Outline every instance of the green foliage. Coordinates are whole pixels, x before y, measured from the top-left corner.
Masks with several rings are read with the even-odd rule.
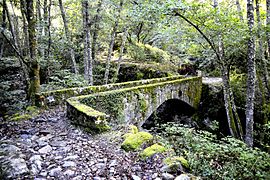
[[[145,158],[153,156],[153,155],[158,153],[162,153],[166,151],[166,148],[165,147],[158,144],[153,144],[152,146],[148,147],[142,151],[143,152],[139,155],[143,158]]]
[[[264,125],[259,124],[255,124],[255,132],[254,130],[255,144],[256,144],[263,150],[269,153],[270,153],[270,122],[266,123],[268,124],[262,124]]]
[[[178,155],[184,155],[187,159],[192,173],[201,177],[211,179],[267,179],[270,174],[270,155],[257,149],[252,149],[248,147],[242,142],[230,137],[219,140],[211,133],[204,131],[198,131],[194,129],[188,128],[175,124],[167,124],[162,127],[163,131],[162,136],[168,139],[174,147]]]
[[[77,87],[81,87],[89,85],[82,75],[76,75],[72,73],[68,70],[60,70],[62,71],[58,71],[49,78],[49,84],[45,84],[41,86],[42,90],[43,91],[47,91],[59,89]]]
[[[169,62],[170,58],[170,55],[166,52],[156,47],[151,46],[147,44],[145,45],[141,43],[135,43],[137,44],[133,44],[128,47],[128,52],[131,58],[137,61],[143,62],[147,61],[150,62],[165,63]]]

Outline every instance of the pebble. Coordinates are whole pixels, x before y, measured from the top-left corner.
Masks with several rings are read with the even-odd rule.
[[[62,170],[62,168],[60,167],[56,167],[58,168],[51,169],[49,173],[50,176],[54,177],[58,177]]]
[[[52,147],[50,145],[46,145],[46,146],[38,150],[39,153],[43,154],[47,154],[51,152],[52,151]]]
[[[175,180],[190,180],[191,178],[186,174],[181,174],[181,175],[176,177]]]
[[[65,161],[63,165],[63,167],[75,167],[76,165],[76,163],[72,161]]]
[[[6,159],[13,160],[9,157],[16,157],[13,161],[13,165],[17,166],[16,171],[17,175],[15,176],[13,171],[9,171],[10,175],[10,179],[29,179],[29,177],[37,177],[34,179],[70,179],[77,180],[88,179],[105,180],[109,179],[114,180],[127,180],[132,178],[136,180],[148,178],[157,179],[159,167],[153,167],[134,158],[137,155],[130,153],[126,153],[117,146],[109,141],[108,137],[104,136],[96,138],[70,125],[64,113],[61,111],[56,113],[52,112],[40,117],[18,124],[13,124],[15,129],[10,136],[5,135],[0,141],[0,151],[4,151],[8,152]],[[45,122],[36,121],[43,118]],[[0,163],[4,159],[0,155]]]
[[[132,175],[132,179],[135,180],[141,180],[141,178],[135,175]]]
[[[165,180],[174,180],[175,177],[172,175],[168,173],[162,173],[162,178]]]

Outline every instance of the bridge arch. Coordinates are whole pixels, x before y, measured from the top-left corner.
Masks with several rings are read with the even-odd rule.
[[[145,129],[151,129],[151,128],[156,126],[159,124],[164,124],[168,122],[177,122],[185,124],[187,123],[184,118],[180,118],[183,117],[191,117],[195,112],[195,108],[191,106],[185,102],[179,99],[169,99],[166,101],[157,108],[144,122],[142,126]]]

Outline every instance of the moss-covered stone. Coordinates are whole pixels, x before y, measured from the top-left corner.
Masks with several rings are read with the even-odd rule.
[[[143,158],[145,158],[153,156],[153,155],[158,153],[162,153],[166,151],[166,148],[165,147],[158,144],[155,144],[143,150],[143,152],[139,155]]]
[[[146,132],[139,132],[135,134],[129,133],[124,136],[125,138],[124,142],[122,143],[121,148],[127,151],[131,151],[139,149],[141,146],[143,144],[147,142],[148,142],[153,139],[153,137],[150,133]]]
[[[171,168],[176,167],[178,168],[179,162],[183,167],[188,168],[189,168],[189,164],[188,162],[184,157],[180,156],[172,156],[174,157],[169,157],[165,159],[164,159],[163,163],[171,167]]]

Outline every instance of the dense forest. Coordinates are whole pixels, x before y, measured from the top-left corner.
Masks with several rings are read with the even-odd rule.
[[[270,45],[270,0],[87,0],[0,0],[0,128],[0,179],[135,179],[264,179],[270,179],[270,85],[269,75]],[[185,82],[178,78],[191,81],[195,79],[202,80],[202,84],[196,84],[186,92],[182,90],[178,92],[179,101],[173,98],[169,98],[155,108],[148,107],[159,99],[142,93],[148,93],[158,86],[162,98],[167,95],[161,89],[166,82],[174,83]],[[121,113],[137,103],[141,112],[134,111],[129,115],[139,114],[139,118],[143,118],[144,123],[122,122],[119,118]],[[199,103],[193,107],[185,103],[185,93]],[[101,127],[104,114],[116,113],[116,116],[106,116],[106,126]],[[93,132],[92,120],[100,133]],[[80,119],[86,124],[72,124]],[[85,113],[76,114],[72,107]],[[124,93],[134,91],[129,96]],[[128,104],[129,99],[135,103]]]

